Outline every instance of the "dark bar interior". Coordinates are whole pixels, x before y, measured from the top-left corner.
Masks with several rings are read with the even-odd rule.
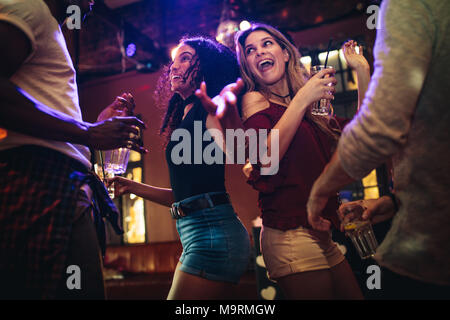
[[[450,173],[450,113],[446,96],[449,83],[450,6],[448,1],[342,0],[0,0],[0,300],[193,300],[217,314],[242,314],[262,311],[255,306],[275,304],[277,319],[294,306],[282,304],[287,300],[448,300],[450,296]],[[208,311],[178,303],[167,308],[168,316],[207,315]],[[233,300],[245,307],[238,309],[208,304],[204,300]]]

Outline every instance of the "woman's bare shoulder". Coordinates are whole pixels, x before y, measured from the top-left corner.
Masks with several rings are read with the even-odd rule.
[[[244,121],[246,120],[254,114],[267,108],[270,106],[270,103],[260,92],[256,91],[253,91],[245,93],[242,99],[242,120]]]

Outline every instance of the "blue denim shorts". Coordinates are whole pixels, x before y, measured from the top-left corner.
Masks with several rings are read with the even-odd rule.
[[[231,204],[225,204],[189,213],[186,217],[176,220],[176,224],[182,245],[183,251],[180,259],[182,271],[211,280],[238,283],[242,275],[247,269],[250,257],[250,245],[249,236],[246,229],[237,216]],[[182,201],[188,201],[199,196],[195,196]]]

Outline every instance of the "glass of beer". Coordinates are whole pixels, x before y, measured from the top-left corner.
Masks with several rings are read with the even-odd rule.
[[[106,186],[109,195],[111,199],[114,199],[114,184],[112,183],[108,185],[108,179],[112,178],[116,175],[120,175],[125,173],[127,168],[130,153],[130,149],[126,148],[119,148],[111,150],[104,151],[100,151],[101,156],[100,163],[95,163],[94,168],[96,173]]]
[[[115,174],[110,171],[107,171],[102,168],[102,166],[103,165],[95,163],[97,164],[94,164],[94,168],[95,172],[103,183],[104,183],[107,189],[109,195],[111,199],[114,199],[114,185],[112,184],[108,186],[107,180],[113,178]]]
[[[344,218],[342,221],[344,228],[345,234],[350,238],[358,253],[361,259],[367,259],[373,257],[376,251],[378,244],[374,234],[372,226],[369,220],[362,220],[361,216],[365,209],[364,207],[359,204],[355,204],[354,206],[348,206],[345,213]]]
[[[320,100],[313,103],[311,111],[311,114],[316,115],[325,116],[329,115],[331,107],[331,104],[329,99],[320,99]],[[317,66],[312,66],[310,70],[311,77],[313,76],[320,71],[324,69],[330,69],[334,70],[333,66],[329,66],[325,67],[324,65],[315,65]],[[329,78],[329,75],[324,76]],[[330,83],[329,86],[330,86],[334,85]]]
[[[119,148],[117,149],[109,150],[104,152],[104,159],[103,166],[104,164],[105,183],[107,187],[108,193],[113,200],[114,198],[114,184],[107,185],[107,180],[112,178],[116,175],[120,175],[125,173],[127,168],[130,153],[130,149],[126,148]]]

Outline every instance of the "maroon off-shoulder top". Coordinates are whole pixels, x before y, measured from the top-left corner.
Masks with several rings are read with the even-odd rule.
[[[300,226],[311,228],[307,220],[306,204],[313,184],[331,158],[334,143],[332,138],[321,130],[317,125],[304,117],[284,157],[280,160],[278,173],[274,175],[261,175],[258,164],[253,165],[253,170],[247,182],[259,191],[258,205],[261,210],[263,225],[280,230],[294,229]],[[285,112],[286,107],[271,102],[269,107],[254,114],[244,122],[244,126],[248,129],[272,129]],[[324,218],[330,219],[335,226],[339,227],[339,219],[336,212],[338,208],[338,196],[330,198],[324,213]],[[350,120],[337,118],[337,124],[342,128]]]

